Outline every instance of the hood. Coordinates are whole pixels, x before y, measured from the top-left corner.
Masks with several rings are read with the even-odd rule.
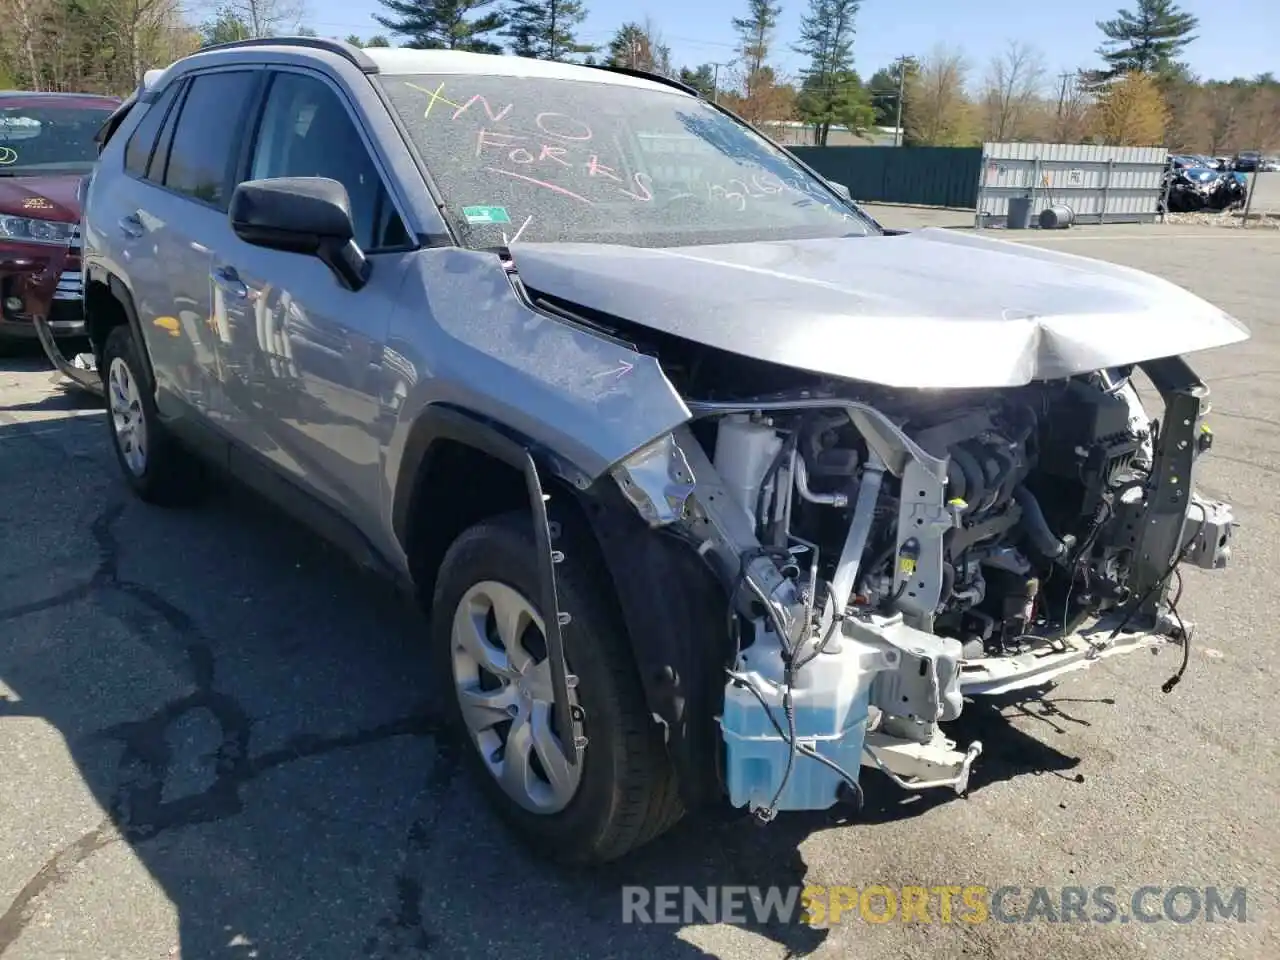
[[[83,176],[77,175],[13,177],[0,176],[0,214],[71,223],[79,222],[81,213],[77,195],[78,185]]]
[[[1013,386],[1236,343],[1249,338],[1248,328],[1216,307],[1163,279],[1116,264],[935,227],[903,235],[655,249],[593,244],[515,243],[510,249],[520,278],[531,290],[726,351],[819,374],[892,386],[965,388]]]

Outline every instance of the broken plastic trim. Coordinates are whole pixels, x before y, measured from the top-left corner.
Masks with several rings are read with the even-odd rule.
[[[541,601],[554,700],[553,711],[560,734],[555,738],[564,757],[572,767],[578,764],[585,739],[578,737],[574,723],[575,718],[568,699],[569,682],[561,626],[569,622],[569,615],[560,613],[554,566],[564,559],[563,554],[553,549],[550,523],[546,507],[546,500],[533,456],[526,448],[523,452],[524,470],[539,558]]]
[[[48,359],[57,370],[80,387],[100,397],[105,398],[105,391],[99,371],[84,369],[74,366],[62,353],[44,315],[36,315],[33,319],[33,324],[42,347]]]

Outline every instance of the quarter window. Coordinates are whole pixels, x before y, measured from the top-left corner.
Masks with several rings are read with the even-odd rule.
[[[157,134],[182,83],[172,83],[159,98],[146,107],[146,112],[126,145],[125,166],[127,172],[135,176],[144,177],[156,142]]]
[[[182,93],[178,93],[174,108],[170,110],[161,129],[145,175],[147,180],[158,183],[163,183],[169,154],[180,112]]]

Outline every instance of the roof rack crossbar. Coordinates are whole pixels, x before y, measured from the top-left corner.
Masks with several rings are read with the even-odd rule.
[[[607,64],[593,64],[586,64],[586,66],[647,80],[675,88],[703,99],[703,95],[698,89],[673,78],[660,74],[643,70],[622,66]]]
[[[377,64],[361,49],[344,41],[330,38],[301,36],[281,36],[252,38],[226,42],[201,48],[200,53],[211,51],[264,46],[304,47],[314,49],[324,50],[342,57],[353,64],[366,74],[375,74],[379,72]]]

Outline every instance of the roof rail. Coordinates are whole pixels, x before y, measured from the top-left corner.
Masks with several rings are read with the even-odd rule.
[[[587,64],[591,67],[651,81],[660,84],[670,86],[700,98],[704,97],[702,93],[694,87],[673,78],[660,74],[628,67],[606,64]]]
[[[343,41],[329,38],[300,36],[270,37],[251,38],[216,44],[201,48],[197,53],[210,51],[265,46],[284,46],[303,47],[327,51],[342,57],[356,66],[365,74],[375,74],[379,72],[377,64],[361,49]]]

